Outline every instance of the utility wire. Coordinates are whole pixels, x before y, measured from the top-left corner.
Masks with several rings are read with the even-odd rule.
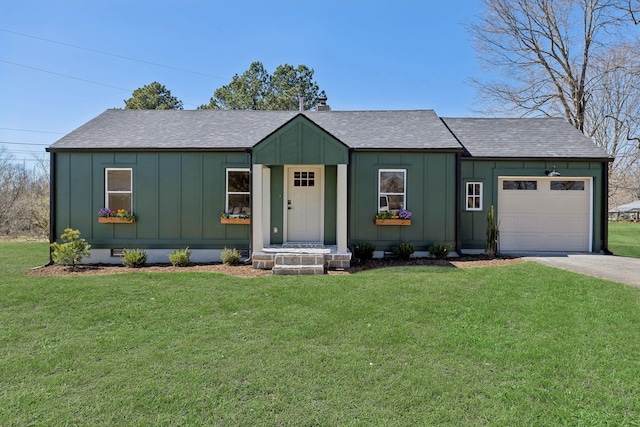
[[[63,135],[66,133],[60,132],[45,131],[39,130],[30,130],[24,129],[10,128],[0,127],[0,130],[16,131],[25,132],[41,133],[52,134],[56,134]]]
[[[23,145],[42,146],[51,145],[48,143],[32,143],[18,142],[0,141],[0,145],[1,144]]]
[[[63,74],[38,68],[4,60],[0,59],[0,62],[6,63],[12,65],[34,70],[63,77],[67,78],[81,81],[98,85],[128,92],[132,92],[132,90],[119,87],[111,85],[101,83],[77,77]]]
[[[175,70],[188,73],[225,80],[227,78],[206,73],[199,72],[162,64],[152,62],[106,52],[98,50],[75,45],[44,38],[35,36],[0,28],[1,31],[25,37],[31,38],[65,46],[83,50],[104,55],[141,63]]]
[[[0,59],[0,62],[8,64],[38,71],[58,76],[76,80],[93,84],[115,89],[131,93],[133,92],[133,90],[119,87],[98,82],[78,77],[72,76],[43,69],[26,65],[4,60]],[[183,105],[189,105],[198,107],[198,105],[190,103],[184,102],[183,101]]]

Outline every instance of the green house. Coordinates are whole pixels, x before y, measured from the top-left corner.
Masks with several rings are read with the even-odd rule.
[[[245,250],[255,268],[273,268],[299,272],[301,267],[289,267],[285,264],[314,265],[315,271],[348,265],[354,245],[362,241],[376,245],[376,256],[384,256],[397,242],[408,241],[417,246],[415,256],[428,256],[427,248],[435,242],[449,242],[459,254],[484,251],[487,209],[494,205],[499,223],[501,252],[564,251],[598,252],[607,250],[607,167],[610,157],[562,119],[501,119],[439,118],[433,110],[401,111],[332,111],[108,110],[50,146],[52,183],[51,238],[55,240],[67,226],[79,230],[92,246],[91,262],[118,262],[122,248],[145,248],[151,262],[167,262],[168,252],[189,246],[194,262],[218,261],[224,247]]]

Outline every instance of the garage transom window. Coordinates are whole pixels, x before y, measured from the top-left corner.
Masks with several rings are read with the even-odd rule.
[[[227,169],[226,192],[226,213],[233,216],[245,216],[250,215],[251,211],[250,206],[250,176],[249,169],[243,168],[231,168]]]
[[[585,181],[551,181],[550,186],[550,190],[559,191],[569,190],[570,191],[584,191],[585,187]]]
[[[407,209],[406,204],[406,169],[379,169],[379,201],[378,212],[388,211],[395,213],[399,210],[403,209]]]
[[[129,213],[132,212],[132,168],[105,168],[105,207],[113,211],[121,210],[122,209]]]
[[[537,190],[537,180],[503,180],[503,190]]]
[[[483,186],[481,182],[466,182],[466,210],[471,211],[478,211],[482,210],[482,190]]]

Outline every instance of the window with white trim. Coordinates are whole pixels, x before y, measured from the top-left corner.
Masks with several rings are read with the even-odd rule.
[[[226,207],[225,212],[231,216],[250,216],[251,212],[250,203],[250,173],[248,168],[228,168],[226,171]]]
[[[133,194],[132,189],[132,168],[105,168],[105,207],[113,211],[123,209],[128,213],[132,213],[132,198]]]
[[[466,211],[482,211],[482,200],[483,182],[466,182]]]
[[[379,172],[378,198],[379,202],[378,208],[378,212],[388,211],[395,214],[398,210],[407,209],[406,198],[406,169],[380,169]]]

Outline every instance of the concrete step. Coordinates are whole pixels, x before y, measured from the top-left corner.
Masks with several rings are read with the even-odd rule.
[[[290,265],[294,266],[313,265],[324,265],[324,254],[302,253],[277,253],[275,257],[275,265]]]
[[[282,265],[276,264],[272,270],[272,275],[320,275],[325,274],[325,269],[323,264],[307,265]]]

